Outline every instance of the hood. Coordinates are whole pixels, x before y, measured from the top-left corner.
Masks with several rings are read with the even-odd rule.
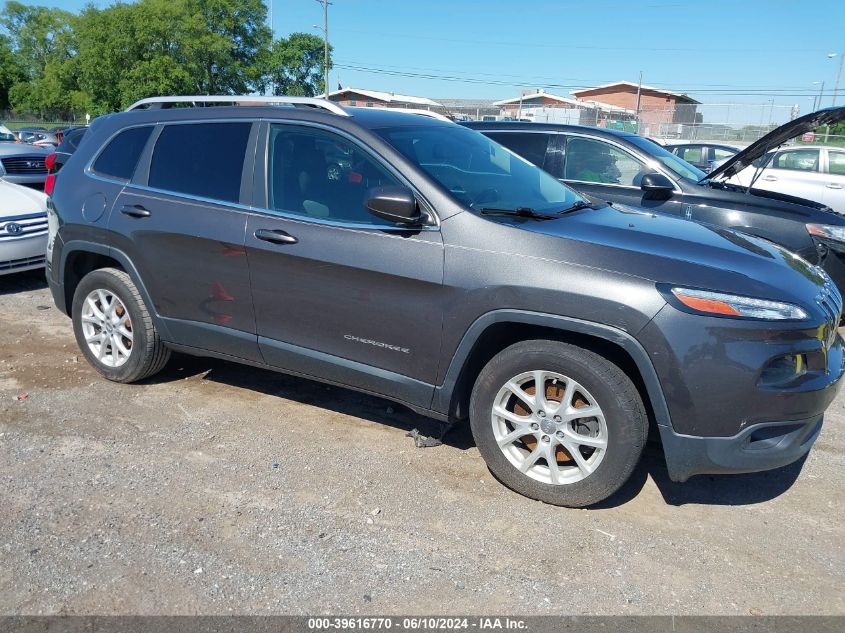
[[[0,158],[11,156],[43,156],[45,157],[52,153],[53,150],[37,146],[23,143],[2,143],[0,146]]]
[[[755,160],[764,155],[770,150],[804,133],[812,131],[823,125],[831,125],[845,119],[845,106],[837,106],[824,109],[799,117],[773,130],[754,143],[712,170],[707,176],[708,180],[717,177],[726,179],[738,173],[747,167]]]
[[[47,195],[29,188],[4,181],[0,178],[0,218],[30,214],[47,211]]]
[[[573,213],[552,221],[527,221],[519,227],[535,232],[583,243],[584,248],[566,248],[575,262],[637,276],[657,282],[799,303],[812,302],[825,278],[819,270],[798,256],[771,242],[727,229],[664,215],[650,213],[615,204],[607,207]]]

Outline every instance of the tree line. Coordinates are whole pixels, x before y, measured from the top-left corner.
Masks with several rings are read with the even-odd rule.
[[[102,10],[90,5],[77,14],[61,9],[27,5],[9,0],[0,12],[0,110],[12,109],[17,113],[60,119],[79,118],[88,112],[92,117],[123,109],[140,98],[170,94],[264,94],[314,96],[323,92],[323,40],[314,34],[298,33],[276,40],[266,22],[267,8],[263,0],[141,0],[131,3],[118,2]]]

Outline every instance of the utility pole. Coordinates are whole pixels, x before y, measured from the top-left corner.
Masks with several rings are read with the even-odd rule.
[[[822,82],[813,82],[816,83],[820,83],[820,87],[819,91],[818,96],[814,98],[813,105],[813,112],[821,108],[822,104],[822,98],[825,82],[821,81]]]
[[[324,87],[325,97],[328,101],[330,92],[329,83],[329,50],[328,27],[328,8],[331,3],[329,0],[315,0],[323,6],[324,22],[322,29],[324,37]]]
[[[637,133],[639,134],[641,130],[640,119],[641,96],[643,72],[640,70],[638,87],[637,91],[636,110],[636,115]]]

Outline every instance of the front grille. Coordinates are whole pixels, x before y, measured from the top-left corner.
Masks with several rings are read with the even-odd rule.
[[[843,304],[843,300],[838,290],[826,274],[823,288],[816,297],[816,301],[823,311],[827,322],[831,329],[835,331],[840,322]]]
[[[43,255],[7,261],[0,261],[0,272],[4,272],[40,265],[44,265],[46,257]]]
[[[0,159],[7,174],[12,175],[46,175],[48,171],[45,164],[45,157],[41,156],[22,156],[18,157],[11,157]]]
[[[0,243],[33,237],[46,234],[48,229],[47,215],[45,211],[40,213],[21,215],[0,219]]]

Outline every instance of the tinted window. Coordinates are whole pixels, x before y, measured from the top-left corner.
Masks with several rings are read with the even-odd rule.
[[[549,140],[549,135],[541,133],[496,132],[487,134],[492,139],[510,149],[537,166],[545,168],[544,164]]]
[[[377,218],[368,211],[365,205],[371,187],[400,184],[382,166],[352,143],[334,134],[311,128],[288,125],[272,125],[270,136],[268,192],[270,209],[344,222],[392,225],[389,221]]]
[[[59,152],[71,153],[75,152],[84,136],[87,132],[88,128],[78,128],[68,132],[63,135],[63,139],[56,151]]]
[[[818,171],[819,163],[819,149],[810,149],[808,150],[794,150],[781,152],[776,155],[771,166],[774,168],[801,171],[806,171],[813,172]]]
[[[845,175],[845,152],[835,151],[829,151],[829,173],[836,175]]]
[[[99,156],[93,166],[93,171],[99,174],[123,180],[130,180],[134,171],[141,153],[152,131],[152,125],[143,127],[131,128],[120,133],[112,139]]]
[[[639,186],[642,176],[650,170],[643,164],[628,154],[609,144],[601,141],[583,138],[572,138],[568,141],[566,151],[565,178],[570,180],[624,185],[629,186]]]
[[[560,210],[583,198],[541,169],[478,132],[451,124],[426,125],[376,129],[375,131],[413,163],[417,165],[462,204],[477,209],[488,207],[511,209],[528,207],[541,211]]]
[[[166,126],[157,139],[150,166],[149,186],[158,189],[235,203],[239,200],[245,153],[252,123],[234,123],[184,124]]]

